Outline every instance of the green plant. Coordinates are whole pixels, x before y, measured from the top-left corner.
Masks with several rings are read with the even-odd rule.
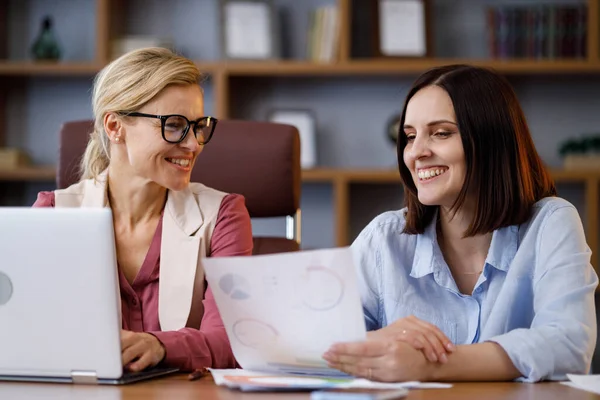
[[[600,154],[600,135],[591,135],[576,139],[568,139],[562,142],[559,146],[559,154],[564,157],[570,154],[581,154],[596,153]]]

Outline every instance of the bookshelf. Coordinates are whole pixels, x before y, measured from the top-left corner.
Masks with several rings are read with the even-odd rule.
[[[474,65],[493,68],[505,74],[527,75],[532,74],[565,74],[596,73],[600,72],[600,63],[592,63],[578,60],[544,61],[513,60],[509,61],[497,61],[462,59],[443,59],[428,58],[415,60],[374,60],[370,61],[352,60],[344,63],[332,64],[318,64],[302,62],[252,63],[224,64],[220,69],[232,76],[276,76],[313,75],[351,75],[355,76],[383,74],[394,75],[413,75],[434,67],[447,64],[462,63],[468,63]]]
[[[212,62],[196,61],[197,66],[206,74],[211,75],[217,73],[225,74],[230,77],[275,77],[298,76],[364,76],[380,74],[397,76],[404,75],[412,76],[430,68],[442,65],[466,63],[483,67],[492,68],[506,75],[560,75],[593,74],[600,73],[600,62],[596,63],[580,60],[535,61],[525,60],[495,61],[496,60],[448,59],[425,58],[425,59],[396,61],[398,60],[349,61],[344,63],[317,64],[309,62],[299,61],[247,62]],[[32,77],[41,76],[92,76],[101,70],[104,64],[90,63],[44,63],[0,61],[0,77],[15,76]]]
[[[102,67],[100,64],[92,63],[65,63],[63,64],[49,63],[15,62],[0,62],[0,76],[8,77],[9,76],[84,76],[90,76],[99,72]]]
[[[80,0],[74,6],[81,15],[80,27],[89,27],[92,37],[82,37],[76,46],[93,49],[79,57],[74,56],[58,63],[34,63],[15,50],[17,30],[34,23],[39,13],[67,14],[65,1],[49,3],[42,0],[0,1],[0,86],[7,89],[0,92],[0,145],[21,144],[34,150],[34,160],[41,165],[0,172],[0,185],[20,185],[51,184],[55,178],[56,142],[44,136],[58,134],[58,124],[64,120],[92,117],[88,108],[91,79],[110,59],[111,41],[121,34],[162,34],[176,27],[175,21],[196,14],[197,25],[175,32],[175,44],[187,45],[187,54],[207,76],[207,110],[219,118],[262,119],[273,106],[315,108],[327,142],[322,144],[322,153],[340,153],[332,157],[323,156],[319,168],[303,171],[304,188],[312,186],[326,187],[329,195],[315,200],[332,214],[331,237],[324,245],[348,245],[353,238],[350,227],[353,220],[353,192],[367,185],[394,186],[400,181],[394,169],[395,155],[389,144],[383,143],[383,126],[393,110],[399,111],[405,90],[416,75],[432,67],[452,63],[467,63],[496,69],[527,88],[524,95],[534,91],[529,108],[551,96],[539,90],[547,85],[568,91],[560,97],[569,103],[580,97],[577,91],[568,92],[571,83],[585,82],[579,85],[585,90],[589,79],[593,88],[600,91],[600,0],[555,0],[551,3],[587,4],[587,53],[584,59],[533,60],[529,59],[491,59],[484,54],[461,54],[424,58],[379,58],[366,56],[355,49],[362,35],[356,18],[368,4],[368,0],[274,0],[275,6],[288,9],[288,22],[293,21],[287,35],[292,51],[283,59],[257,62],[222,60],[218,50],[218,0],[174,0],[167,5],[159,1],[125,0]],[[298,44],[307,27],[300,17],[319,5],[337,4],[340,16],[339,58],[330,64],[306,61]],[[600,172],[562,171],[550,149],[544,148],[546,137],[540,134],[534,140],[550,158],[554,177],[558,182],[577,186],[580,212],[584,220],[590,248],[599,250],[599,194]],[[445,1],[432,1],[434,28],[440,31],[434,39],[438,41],[449,28],[435,19],[448,11]],[[318,225],[323,221],[311,221],[311,209],[303,209],[305,237],[309,242],[312,232],[329,230]],[[348,121],[357,110],[364,110],[374,122],[356,127]],[[533,133],[557,124],[539,122],[548,112],[544,109],[532,118]],[[60,92],[57,102],[65,105],[57,111],[52,99],[40,99],[41,88]],[[470,8],[473,0],[456,0],[456,9]],[[368,142],[359,132],[368,129],[374,132]],[[599,119],[573,132],[600,125]],[[516,4],[508,0],[493,0],[493,4]],[[144,6],[144,21],[140,22],[138,10]],[[198,43],[198,49],[189,47],[189,43]],[[74,91],[78,93],[72,101],[68,99]],[[594,252],[594,265],[598,267],[598,258]],[[598,110],[599,104],[590,106],[590,110]],[[399,208],[394,204],[387,204],[388,208]],[[318,247],[321,243],[311,243],[310,247]],[[15,120],[25,120],[21,127]],[[305,190],[306,197],[312,195],[310,190]],[[58,21],[57,28],[67,23]],[[530,0],[528,4],[545,1]]]

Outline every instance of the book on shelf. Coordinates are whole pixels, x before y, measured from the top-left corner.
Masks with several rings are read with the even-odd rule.
[[[322,6],[312,11],[310,15],[309,28],[307,38],[307,59],[314,62],[332,62],[336,60],[338,56],[339,40],[339,14],[336,6]]]
[[[577,5],[555,5],[495,6],[487,9],[487,20],[490,57],[496,59],[510,59],[514,58],[527,59],[585,59],[587,52],[587,6],[583,4]]]

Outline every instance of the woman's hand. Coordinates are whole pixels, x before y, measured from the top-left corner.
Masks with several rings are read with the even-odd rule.
[[[455,350],[455,346],[453,344],[438,327],[413,316],[408,317],[402,318],[387,326],[376,331],[368,332],[367,336],[368,340],[391,339],[409,344],[415,349],[422,351],[425,356],[429,361],[447,363],[447,354]]]
[[[396,382],[417,380],[421,381],[430,379],[430,366],[434,365],[427,360],[421,351],[404,342],[395,340],[390,337],[386,338],[380,337],[379,339],[369,340],[363,342],[345,343],[334,344],[322,357],[328,362],[329,367],[334,368],[354,376],[361,377],[371,380],[390,382]]]
[[[131,371],[141,371],[148,367],[156,366],[165,356],[165,350],[161,342],[153,335],[146,333],[140,333],[123,330],[121,330],[122,361],[124,366]]]

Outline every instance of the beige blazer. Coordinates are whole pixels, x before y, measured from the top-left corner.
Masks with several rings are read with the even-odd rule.
[[[204,273],[200,260],[210,252],[210,241],[221,203],[226,194],[197,183],[191,183],[187,189],[180,191],[169,191],[164,211],[161,242],[159,292],[159,320],[162,331],[177,330],[189,325],[188,319],[192,305],[192,299],[195,289],[196,293],[194,301],[201,303],[204,293]],[[84,180],[65,189],[55,191],[55,207],[108,207],[107,196],[106,171],[96,180]],[[199,320],[194,323],[199,329]]]

